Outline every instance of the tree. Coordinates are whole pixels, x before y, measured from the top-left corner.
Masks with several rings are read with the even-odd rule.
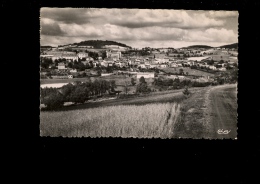
[[[72,62],[69,62],[68,64],[68,68],[73,68],[73,66]]]
[[[133,86],[137,83],[135,83],[135,79],[133,78],[131,78],[131,83]]]
[[[128,85],[129,85],[127,81],[125,81],[125,85],[124,88],[125,94],[128,94],[129,89]]]
[[[110,83],[110,88],[112,92],[116,90],[113,90],[117,87],[116,86],[115,80],[111,80]]]
[[[88,89],[86,88],[82,85],[77,85],[73,91],[72,91],[70,99],[71,101],[77,104],[78,103],[84,103],[88,98]]]
[[[219,64],[223,64],[224,62],[225,61],[221,60],[220,59]],[[222,56],[221,57],[222,59]]]
[[[146,83],[139,83],[136,88],[136,92],[139,93],[144,93],[152,91],[148,88],[148,87]]]
[[[52,93],[42,99],[44,100],[41,102],[47,106],[47,109],[53,110],[54,109],[59,108],[63,106],[64,102],[63,96],[57,92],[52,92]]]
[[[77,67],[80,71],[84,71],[86,67],[85,66],[84,64],[80,62]]]
[[[71,98],[71,93],[74,91],[75,87],[75,86],[70,83],[69,84],[62,86],[61,90],[60,88],[60,93],[63,95],[65,103],[66,102],[70,102],[71,101],[70,96]]]
[[[144,93],[151,92],[151,91],[150,87],[149,89],[146,82],[143,76],[139,79],[139,83],[136,88],[136,92],[139,93]]]
[[[189,75],[189,72],[186,72],[186,75]]]
[[[185,96],[185,98],[188,98],[190,94],[190,91],[189,91],[187,86],[186,86],[183,92],[183,93]]]
[[[102,57],[101,55],[102,59],[106,58],[106,52],[102,52]]]
[[[145,79],[142,75],[139,80],[140,83],[146,83]]]
[[[185,72],[184,71],[181,67],[179,70],[179,74],[181,75]]]

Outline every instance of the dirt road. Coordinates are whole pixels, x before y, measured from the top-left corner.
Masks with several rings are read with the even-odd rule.
[[[205,102],[206,110],[205,114],[209,124],[210,124],[211,130],[210,129],[211,134],[210,138],[217,139],[235,139],[237,136],[237,89],[236,85],[232,84],[233,85],[224,85],[211,88],[209,90],[207,93]]]

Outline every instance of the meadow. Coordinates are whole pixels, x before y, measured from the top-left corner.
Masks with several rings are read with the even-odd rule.
[[[69,83],[77,81],[85,82],[90,80],[94,80],[94,77],[89,77],[91,78],[80,78],[64,79],[42,79],[40,80],[40,84],[49,84],[64,83]]]
[[[154,104],[138,105],[122,105],[106,107],[91,108],[87,109],[66,111],[41,112],[40,117],[40,136],[46,136],[57,137],[61,136],[66,137],[125,137],[148,138],[169,138],[173,137],[173,129],[180,113],[180,105],[177,103],[152,103]]]
[[[189,67],[176,67],[176,69],[174,68],[166,68],[162,69],[163,71],[168,72],[179,73],[179,69],[183,69],[184,73],[186,74],[187,71],[189,75],[202,76],[214,76],[214,74],[207,72],[202,71],[194,69],[192,69]]]

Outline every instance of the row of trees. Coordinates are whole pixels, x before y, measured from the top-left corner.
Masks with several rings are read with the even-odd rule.
[[[179,81],[181,80],[177,78],[173,80],[174,79],[166,79],[159,77],[159,78],[154,80],[153,84],[156,86],[160,87],[161,91],[163,89],[181,89],[185,87],[185,86],[190,87],[203,87],[208,86],[212,84],[211,82],[200,82],[188,80]]]
[[[102,80],[96,80],[92,82],[90,81],[84,82],[80,82],[78,81],[73,84],[70,83],[66,85],[59,89],[53,88],[41,88],[41,102],[46,105],[48,109],[54,109],[63,106],[64,102],[74,102],[75,104],[79,103],[83,103],[91,97],[94,97],[102,95],[108,92],[115,92],[116,84],[114,80],[108,81],[104,80],[100,79]]]

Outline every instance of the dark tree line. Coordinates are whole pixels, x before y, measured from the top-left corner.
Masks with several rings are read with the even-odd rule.
[[[155,79],[153,83],[156,86],[160,87],[161,91],[163,89],[181,89],[187,87],[205,87],[213,84],[211,83],[213,82],[200,82],[188,80],[184,80],[180,81],[181,80],[177,78],[173,80],[174,79],[165,79],[160,77],[156,79]],[[220,82],[219,84],[221,84]]]
[[[74,102],[75,104],[79,103],[83,103],[89,99],[97,96],[101,96],[107,93],[114,92],[116,87],[116,84],[114,80],[108,81],[104,80],[100,79],[102,80],[96,80],[92,82],[90,81],[84,82],[80,82],[78,81],[73,84],[70,83],[61,87],[60,89],[52,88],[41,88],[41,102],[47,106],[47,109],[54,109],[63,106],[64,102]]]

